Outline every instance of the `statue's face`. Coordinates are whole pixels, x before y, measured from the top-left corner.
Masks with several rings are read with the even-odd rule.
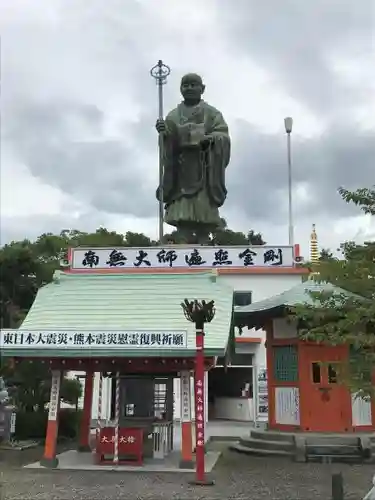
[[[185,101],[199,101],[204,91],[204,86],[201,78],[197,75],[187,75],[182,78],[181,85],[181,93]]]

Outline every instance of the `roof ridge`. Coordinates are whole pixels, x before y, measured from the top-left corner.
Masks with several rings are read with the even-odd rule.
[[[80,273],[58,270],[54,272],[53,281],[59,282],[62,279],[96,279],[100,278],[101,279],[136,279],[148,279],[152,278],[163,279],[197,279],[208,278],[212,279],[214,276],[212,270],[198,272],[172,273],[174,272],[166,273],[155,272],[145,273],[118,273],[88,272],[80,272]]]

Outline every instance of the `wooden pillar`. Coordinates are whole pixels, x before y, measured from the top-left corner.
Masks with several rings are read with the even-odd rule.
[[[180,376],[180,393],[181,415],[181,453],[180,468],[189,469],[193,469],[195,466],[193,462],[192,449],[192,423],[191,400],[191,377],[189,371],[183,371]]]
[[[44,455],[40,462],[42,466],[52,468],[57,468],[58,464],[58,460],[56,456],[58,429],[58,419],[60,403],[60,396],[61,374],[61,370],[53,370],[52,374],[51,391],[50,396],[49,411],[46,435]]]
[[[91,451],[90,442],[90,433],[92,410],[93,394],[94,376],[94,372],[90,371],[91,372],[86,372],[85,380],[84,395],[84,404],[81,422],[80,427],[80,431],[78,451],[83,452],[87,452]]]

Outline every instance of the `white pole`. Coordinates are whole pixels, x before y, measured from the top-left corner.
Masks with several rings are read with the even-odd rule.
[[[98,390],[98,413],[97,417],[96,436],[96,443],[99,444],[101,427],[102,427],[102,402],[103,382],[103,377],[102,372],[99,373]]]
[[[288,174],[288,221],[289,245],[294,247],[294,235],[293,212],[292,185],[292,168],[291,145],[291,135],[293,124],[293,120],[290,116],[284,119],[285,128],[287,135],[287,152]]]
[[[119,437],[120,415],[120,374],[118,371],[116,374],[116,381],[115,404],[115,426],[114,449],[114,463],[117,465],[119,461]]]
[[[258,372],[257,365],[253,365],[252,369],[253,377],[253,401],[254,421],[254,427],[257,428],[258,426],[258,409],[259,405],[258,386]]]

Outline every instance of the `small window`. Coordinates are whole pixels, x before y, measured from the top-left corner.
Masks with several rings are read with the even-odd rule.
[[[234,294],[234,306],[246,306],[251,304],[252,302],[252,292],[250,291],[235,291]]]
[[[320,363],[316,362],[313,362],[312,365],[312,380],[314,384],[318,384],[321,383],[321,367]]]
[[[285,346],[275,346],[273,350],[274,366],[274,380],[277,382],[298,382],[298,351],[296,345],[287,345]]]
[[[337,382],[337,371],[335,365],[331,364],[329,364],[328,367],[328,383],[332,384],[336,384]]]

